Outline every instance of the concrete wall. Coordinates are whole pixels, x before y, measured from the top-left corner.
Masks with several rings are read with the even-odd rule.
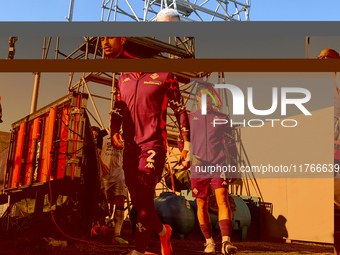
[[[283,175],[276,173],[264,176],[261,172],[255,175],[265,202],[272,203],[273,207],[272,216],[268,212],[263,219],[263,229],[266,237],[283,237],[286,229],[286,238],[294,240],[333,243],[334,223],[333,203],[334,191],[334,181],[332,173],[325,174],[305,173],[303,167],[303,173],[295,173],[295,175]],[[271,123],[266,123],[262,128],[248,127],[242,129],[242,140],[251,163],[254,167],[267,164],[276,165],[292,165],[317,164],[333,164],[333,107],[313,111],[311,116],[298,115],[288,118],[298,120],[298,125],[293,128],[285,128],[280,125],[271,127]],[[250,184],[251,195],[258,196],[257,190]],[[243,196],[246,193],[243,188]]]

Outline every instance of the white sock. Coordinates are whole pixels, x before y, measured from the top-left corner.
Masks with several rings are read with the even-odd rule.
[[[208,239],[206,239],[206,243],[209,244],[210,243],[214,243],[214,239],[212,237]]]
[[[139,252],[135,250],[134,249],[131,255],[144,255],[144,253]]]
[[[227,241],[230,242],[230,237],[228,236],[222,236],[222,243]]]
[[[165,235],[167,232],[165,225],[163,225],[163,230],[159,233],[157,234],[161,235]]]

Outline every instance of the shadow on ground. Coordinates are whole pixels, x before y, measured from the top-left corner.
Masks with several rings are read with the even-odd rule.
[[[75,255],[82,254],[86,255],[115,254],[126,254],[129,249],[133,249],[133,240],[131,228],[127,223],[124,227],[122,236],[130,242],[129,246],[124,246],[112,245],[109,237],[93,237],[85,242],[81,242],[68,239],[57,231],[49,231],[49,234],[45,231],[34,229],[15,231],[0,231],[0,254],[37,255],[42,254],[55,255],[59,254],[68,255]],[[234,245],[238,247],[238,255],[247,254],[268,255],[273,254],[277,255],[282,254],[333,254],[333,245],[326,245],[302,243],[293,243],[255,242],[251,241],[245,242],[240,242],[234,241]],[[172,243],[174,251],[174,255],[186,255],[205,254],[203,251],[204,247],[203,245],[204,241],[200,235],[193,235],[190,240],[186,239],[180,240],[172,237]],[[151,239],[148,247],[148,251],[160,254],[160,244],[156,233]],[[221,247],[220,237],[216,237],[216,250],[220,251]],[[98,247],[99,242],[103,244]]]

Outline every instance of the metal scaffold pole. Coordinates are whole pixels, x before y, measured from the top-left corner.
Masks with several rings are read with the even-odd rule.
[[[31,106],[30,113],[34,113],[37,109],[37,105],[38,99],[39,89],[41,74],[40,72],[37,72],[33,74],[35,74],[35,78],[33,92]],[[50,45],[51,41],[52,38],[50,36],[46,47],[46,37],[44,37],[42,59],[46,59],[47,58]]]
[[[68,14],[68,18],[67,16],[66,18],[68,22],[72,22],[73,18],[74,2],[74,0],[70,0],[69,10]]]

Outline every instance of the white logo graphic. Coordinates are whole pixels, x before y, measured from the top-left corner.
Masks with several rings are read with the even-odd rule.
[[[158,85],[162,85],[162,82],[160,81],[144,81],[144,84],[151,84]]]
[[[146,152],[150,154],[150,155],[147,159],[146,161],[148,162],[146,166],[144,167],[147,168],[153,168],[153,169],[155,168],[153,163],[156,161],[152,158],[156,155],[156,152],[154,150],[150,150]]]
[[[153,74],[149,76],[154,80],[158,78],[160,76],[156,73]]]
[[[146,168],[150,168],[154,169],[155,168],[153,163],[146,163],[148,164],[144,167]]]
[[[138,231],[141,232],[148,230],[146,228],[142,226],[142,222],[141,224],[140,222],[136,224],[136,228],[138,228]]]
[[[195,187],[193,190],[193,193],[197,195],[198,193],[198,191]]]
[[[310,101],[311,97],[310,91],[304,88],[294,87],[282,87],[280,92],[281,96],[281,103],[280,101],[281,109],[281,116],[287,116],[287,110],[286,112],[287,105],[294,105],[305,115],[313,115],[305,108],[304,104]],[[277,86],[272,88],[272,105],[269,109],[263,110],[259,110],[254,107],[253,100],[253,88],[248,86],[247,91],[247,105],[250,112],[256,115],[261,116],[265,116],[269,115],[273,113],[277,110],[279,103],[278,90]],[[229,90],[232,94],[233,102],[233,115],[244,115],[245,111],[245,98],[244,94],[242,90],[236,86],[231,84],[215,84],[215,88],[223,89],[225,88]],[[202,102],[202,105],[206,107],[204,112],[202,108],[202,114],[206,116],[206,110],[207,98],[205,93],[201,98]],[[298,93],[305,97],[299,98],[288,98],[288,95],[292,93]]]

